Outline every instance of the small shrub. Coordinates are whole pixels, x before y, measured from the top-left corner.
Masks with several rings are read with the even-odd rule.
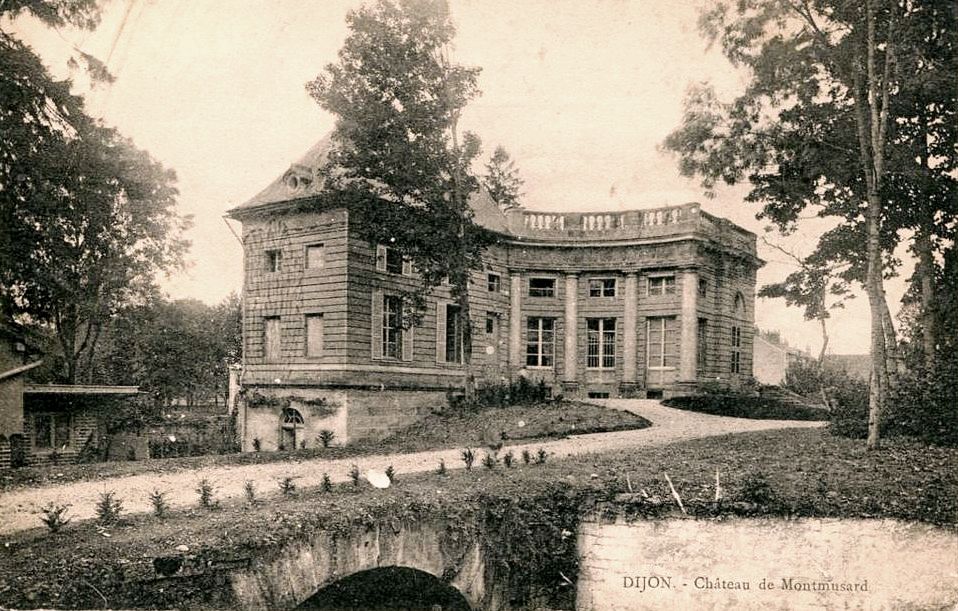
[[[136,461],[136,453],[134,448],[132,447],[131,447],[127,449],[127,460],[130,461]]]
[[[531,455],[528,449],[523,449],[521,455],[523,463],[528,465],[531,461]]]
[[[251,505],[256,502],[256,494],[255,485],[253,481],[247,480],[244,485],[244,493],[247,503]]]
[[[496,459],[492,454],[486,453],[482,461],[483,466],[487,469],[490,470],[494,469],[498,461]]]
[[[544,464],[547,460],[548,455],[547,451],[542,448],[539,448],[536,455],[535,460],[535,464]]]
[[[116,523],[119,519],[120,514],[122,510],[122,502],[116,496],[114,491],[105,491],[99,495],[99,499],[96,505],[97,522],[106,525]]]
[[[258,437],[253,439],[253,448],[254,452],[260,452],[261,450],[261,441]]]
[[[61,455],[58,451],[54,450],[48,454],[48,458],[53,465],[55,466],[59,465],[60,459],[61,459]]]
[[[389,465],[385,470],[385,474],[391,483],[393,483],[395,479],[395,470],[393,466]]]
[[[439,464],[436,471],[437,475],[441,476],[445,476],[447,473],[447,468],[445,464],[444,460],[440,459]]]
[[[63,505],[51,503],[41,509],[43,515],[40,519],[46,526],[51,533],[57,533],[68,523],[71,519],[64,517],[70,505]]]
[[[465,465],[466,470],[471,470],[475,459],[475,452],[471,449],[467,448],[461,452],[461,457]]]
[[[503,457],[503,462],[506,468],[510,468],[514,465],[514,455],[512,451],[508,451]]]
[[[305,450],[307,447],[307,443],[305,439],[303,439],[300,443],[300,449],[301,449]]]
[[[743,481],[739,494],[739,498],[744,501],[766,506],[773,504],[777,499],[777,495],[764,474],[760,472],[748,474]]]
[[[199,506],[204,509],[211,510],[216,509],[219,504],[214,497],[214,488],[208,480],[204,478],[200,482],[198,486],[195,490],[198,495]]]
[[[335,437],[335,433],[331,430],[327,429],[322,429],[317,436],[317,438],[323,448],[329,448],[331,444]]]
[[[360,471],[357,465],[353,464],[349,470],[348,475],[353,487],[358,487],[360,483]]]
[[[294,496],[296,490],[296,486],[294,482],[292,477],[286,477],[281,480],[279,485],[282,495],[286,497]]]
[[[328,473],[323,473],[321,488],[322,491],[327,493],[332,491],[332,485],[331,480]]]
[[[169,507],[165,493],[156,489],[148,496],[153,507],[153,515],[159,518],[164,518],[167,514]]]

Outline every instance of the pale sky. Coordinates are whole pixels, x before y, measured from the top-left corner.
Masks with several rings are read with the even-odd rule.
[[[161,282],[171,297],[195,297],[213,304],[242,286],[242,249],[223,219],[224,212],[256,194],[333,127],[334,119],[309,98],[303,86],[335,58],[346,35],[345,15],[359,0],[113,0],[97,32],[49,31],[23,18],[12,28],[38,51],[55,74],[66,76],[65,58],[71,44],[107,62],[118,81],[90,92],[82,75],[77,75],[76,92],[87,94],[88,110],[125,134],[178,174],[181,212],[195,216],[189,269]],[[486,158],[499,143],[513,155],[525,181],[523,203],[529,209],[567,211],[631,209],[699,201],[704,209],[762,235],[764,223],[754,220],[758,207],[743,202],[744,188],[720,190],[715,199],[707,200],[696,182],[678,176],[676,161],[656,148],[681,119],[683,95],[689,84],[710,79],[727,99],[745,82],[714,48],[710,52],[696,31],[697,0],[450,0],[457,28],[455,60],[483,68],[479,83],[482,94],[465,112],[460,125],[480,135]],[[755,321],[763,329],[780,329],[792,345],[817,351],[821,344],[817,325],[803,321],[801,312],[777,300],[757,300]],[[832,317],[830,353],[859,353],[868,351],[868,308],[863,295]],[[790,270],[783,257],[759,242],[759,252],[769,263],[759,271],[759,284],[781,280]],[[818,236],[810,227],[786,243],[806,253]],[[897,312],[903,282],[889,285],[889,305]]]

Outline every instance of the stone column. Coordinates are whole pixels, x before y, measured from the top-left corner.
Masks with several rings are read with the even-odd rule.
[[[697,354],[697,314],[698,276],[697,271],[687,270],[682,273],[682,284],[680,351],[679,382],[694,382],[696,378]]]
[[[622,383],[624,387],[623,392],[626,393],[632,390],[637,381],[637,321],[638,287],[637,272],[628,272],[625,277],[624,296],[623,331],[623,376]]]
[[[564,332],[564,369],[563,382],[575,384],[577,380],[577,312],[578,278],[577,274],[567,273],[565,279],[565,309]]]
[[[513,369],[520,369],[524,364],[524,356],[522,348],[521,308],[523,279],[521,272],[510,272],[510,306],[509,329],[509,362]]]

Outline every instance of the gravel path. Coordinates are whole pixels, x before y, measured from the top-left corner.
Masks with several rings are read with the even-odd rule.
[[[346,481],[351,465],[356,464],[363,473],[368,469],[384,469],[391,464],[398,474],[434,470],[442,459],[449,469],[463,468],[459,448],[405,454],[361,456],[338,460],[315,459],[298,462],[282,462],[252,465],[222,466],[164,474],[149,474],[120,477],[106,481],[82,482],[14,490],[0,495],[0,535],[41,526],[38,509],[50,503],[70,504],[68,515],[74,520],[93,518],[99,494],[112,489],[122,501],[124,514],[152,511],[148,496],[155,488],[166,492],[168,501],[172,507],[195,506],[197,501],[195,490],[200,480],[207,479],[214,485],[216,499],[243,498],[245,481],[253,481],[259,498],[278,494],[278,482],[285,477],[293,477],[298,487],[313,487],[321,483],[323,473],[328,473],[333,482]],[[518,456],[525,447],[534,453],[542,447],[554,458],[640,447],[661,445],[684,440],[731,433],[793,427],[814,427],[823,425],[818,422],[751,420],[705,415],[666,407],[653,400],[619,400],[594,401],[612,408],[630,411],[653,421],[653,426],[640,430],[580,435],[564,439],[509,446]],[[483,448],[477,448],[477,464],[483,455]]]

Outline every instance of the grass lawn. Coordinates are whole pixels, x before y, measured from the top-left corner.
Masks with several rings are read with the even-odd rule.
[[[707,394],[666,399],[663,404],[669,407],[713,415],[751,419],[793,420],[812,421],[824,421],[830,419],[828,410],[818,407],[793,405],[771,397],[740,395]]]
[[[661,447],[559,460],[549,459],[545,464],[451,472],[444,476],[431,473],[402,476],[386,491],[340,483],[330,493],[308,488],[287,499],[271,498],[268,505],[232,502],[215,511],[179,510],[162,519],[140,514],[99,532],[93,523],[69,524],[57,535],[40,528],[3,538],[0,559],[0,598],[7,607],[98,607],[104,603],[85,583],[92,583],[110,599],[131,580],[152,576],[152,557],[172,555],[181,543],[203,559],[247,557],[307,536],[309,532],[425,515],[445,517],[452,522],[465,511],[486,512],[497,506],[534,511],[560,498],[584,512],[630,489],[646,492],[649,498],[630,509],[641,514],[670,515],[677,511],[664,476],[668,473],[690,514],[710,519],[723,514],[840,517],[898,518],[954,526],[958,520],[958,450],[889,439],[880,451],[866,452],[863,442],[838,438],[818,429],[799,429],[720,436]],[[720,503],[713,503],[716,470],[725,494]],[[172,599],[155,604],[177,606]]]
[[[283,461],[298,461],[319,458],[336,459],[362,455],[416,452],[433,449],[487,446],[489,440],[501,437],[504,444],[579,434],[644,428],[652,424],[647,420],[631,413],[581,402],[558,401],[498,408],[490,408],[475,412],[454,410],[431,414],[412,426],[380,441],[359,442],[348,447],[317,448],[280,452],[258,452],[134,461],[105,462],[15,469],[0,476],[0,491],[20,487],[103,479],[145,473],[164,473],[222,465],[241,465]]]

